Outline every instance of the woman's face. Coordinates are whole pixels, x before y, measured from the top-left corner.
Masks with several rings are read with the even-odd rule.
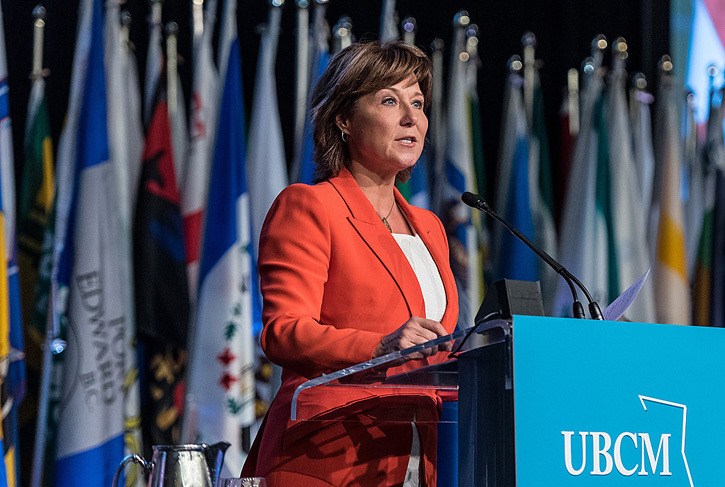
[[[361,97],[357,101],[349,118],[338,117],[338,125],[347,135],[347,142],[352,164],[358,163],[382,178],[394,177],[398,172],[414,165],[421,154],[428,125],[428,121],[424,111],[424,97],[417,82],[412,77],[395,85]]]

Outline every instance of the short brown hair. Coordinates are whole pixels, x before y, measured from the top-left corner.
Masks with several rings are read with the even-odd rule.
[[[394,85],[411,77],[416,79],[424,96],[426,109],[429,104],[432,80],[431,62],[427,55],[417,47],[397,42],[366,41],[352,44],[335,55],[313,90],[311,101],[314,130],[314,157],[316,168],[315,182],[319,182],[337,175],[342,168],[350,163],[348,148],[342,140],[336,121],[338,115],[346,116],[351,113],[358,99],[363,96]]]

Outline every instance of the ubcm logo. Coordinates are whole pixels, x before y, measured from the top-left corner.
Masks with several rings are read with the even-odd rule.
[[[607,476],[611,475],[630,476],[672,476],[670,458],[671,448],[678,448],[671,444],[672,432],[653,436],[646,432],[626,431],[614,434],[601,431],[561,431],[564,445],[564,461],[567,472],[572,476]],[[690,487],[694,486],[685,452],[687,405],[646,396],[638,395],[639,399],[645,412],[647,411],[647,402],[682,409],[681,442],[679,450],[683,461]],[[580,448],[573,447],[573,442],[580,442]]]

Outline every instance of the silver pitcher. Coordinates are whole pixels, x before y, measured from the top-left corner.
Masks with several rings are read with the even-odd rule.
[[[119,466],[113,480],[113,487],[117,487],[121,474],[128,463],[139,463],[149,478],[148,487],[216,487],[222,467],[225,451],[231,445],[226,442],[220,442],[213,445],[199,444],[173,445],[161,445],[153,446],[153,454],[151,462],[147,461],[139,455],[129,455],[125,457]]]

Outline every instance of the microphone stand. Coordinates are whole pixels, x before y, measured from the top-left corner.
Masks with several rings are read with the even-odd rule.
[[[589,292],[579,279],[569,272],[565,267],[555,260],[547,253],[536,245],[523,233],[498,214],[487,204],[485,200],[478,195],[468,192],[464,192],[461,199],[465,204],[484,212],[502,224],[517,238],[525,244],[533,251],[563,278],[568,285],[571,291],[573,299],[572,310],[574,318],[585,318],[585,314],[583,306],[578,297],[575,284],[581,289],[587,298],[590,315],[594,320],[603,320],[603,316],[600,308]]]

